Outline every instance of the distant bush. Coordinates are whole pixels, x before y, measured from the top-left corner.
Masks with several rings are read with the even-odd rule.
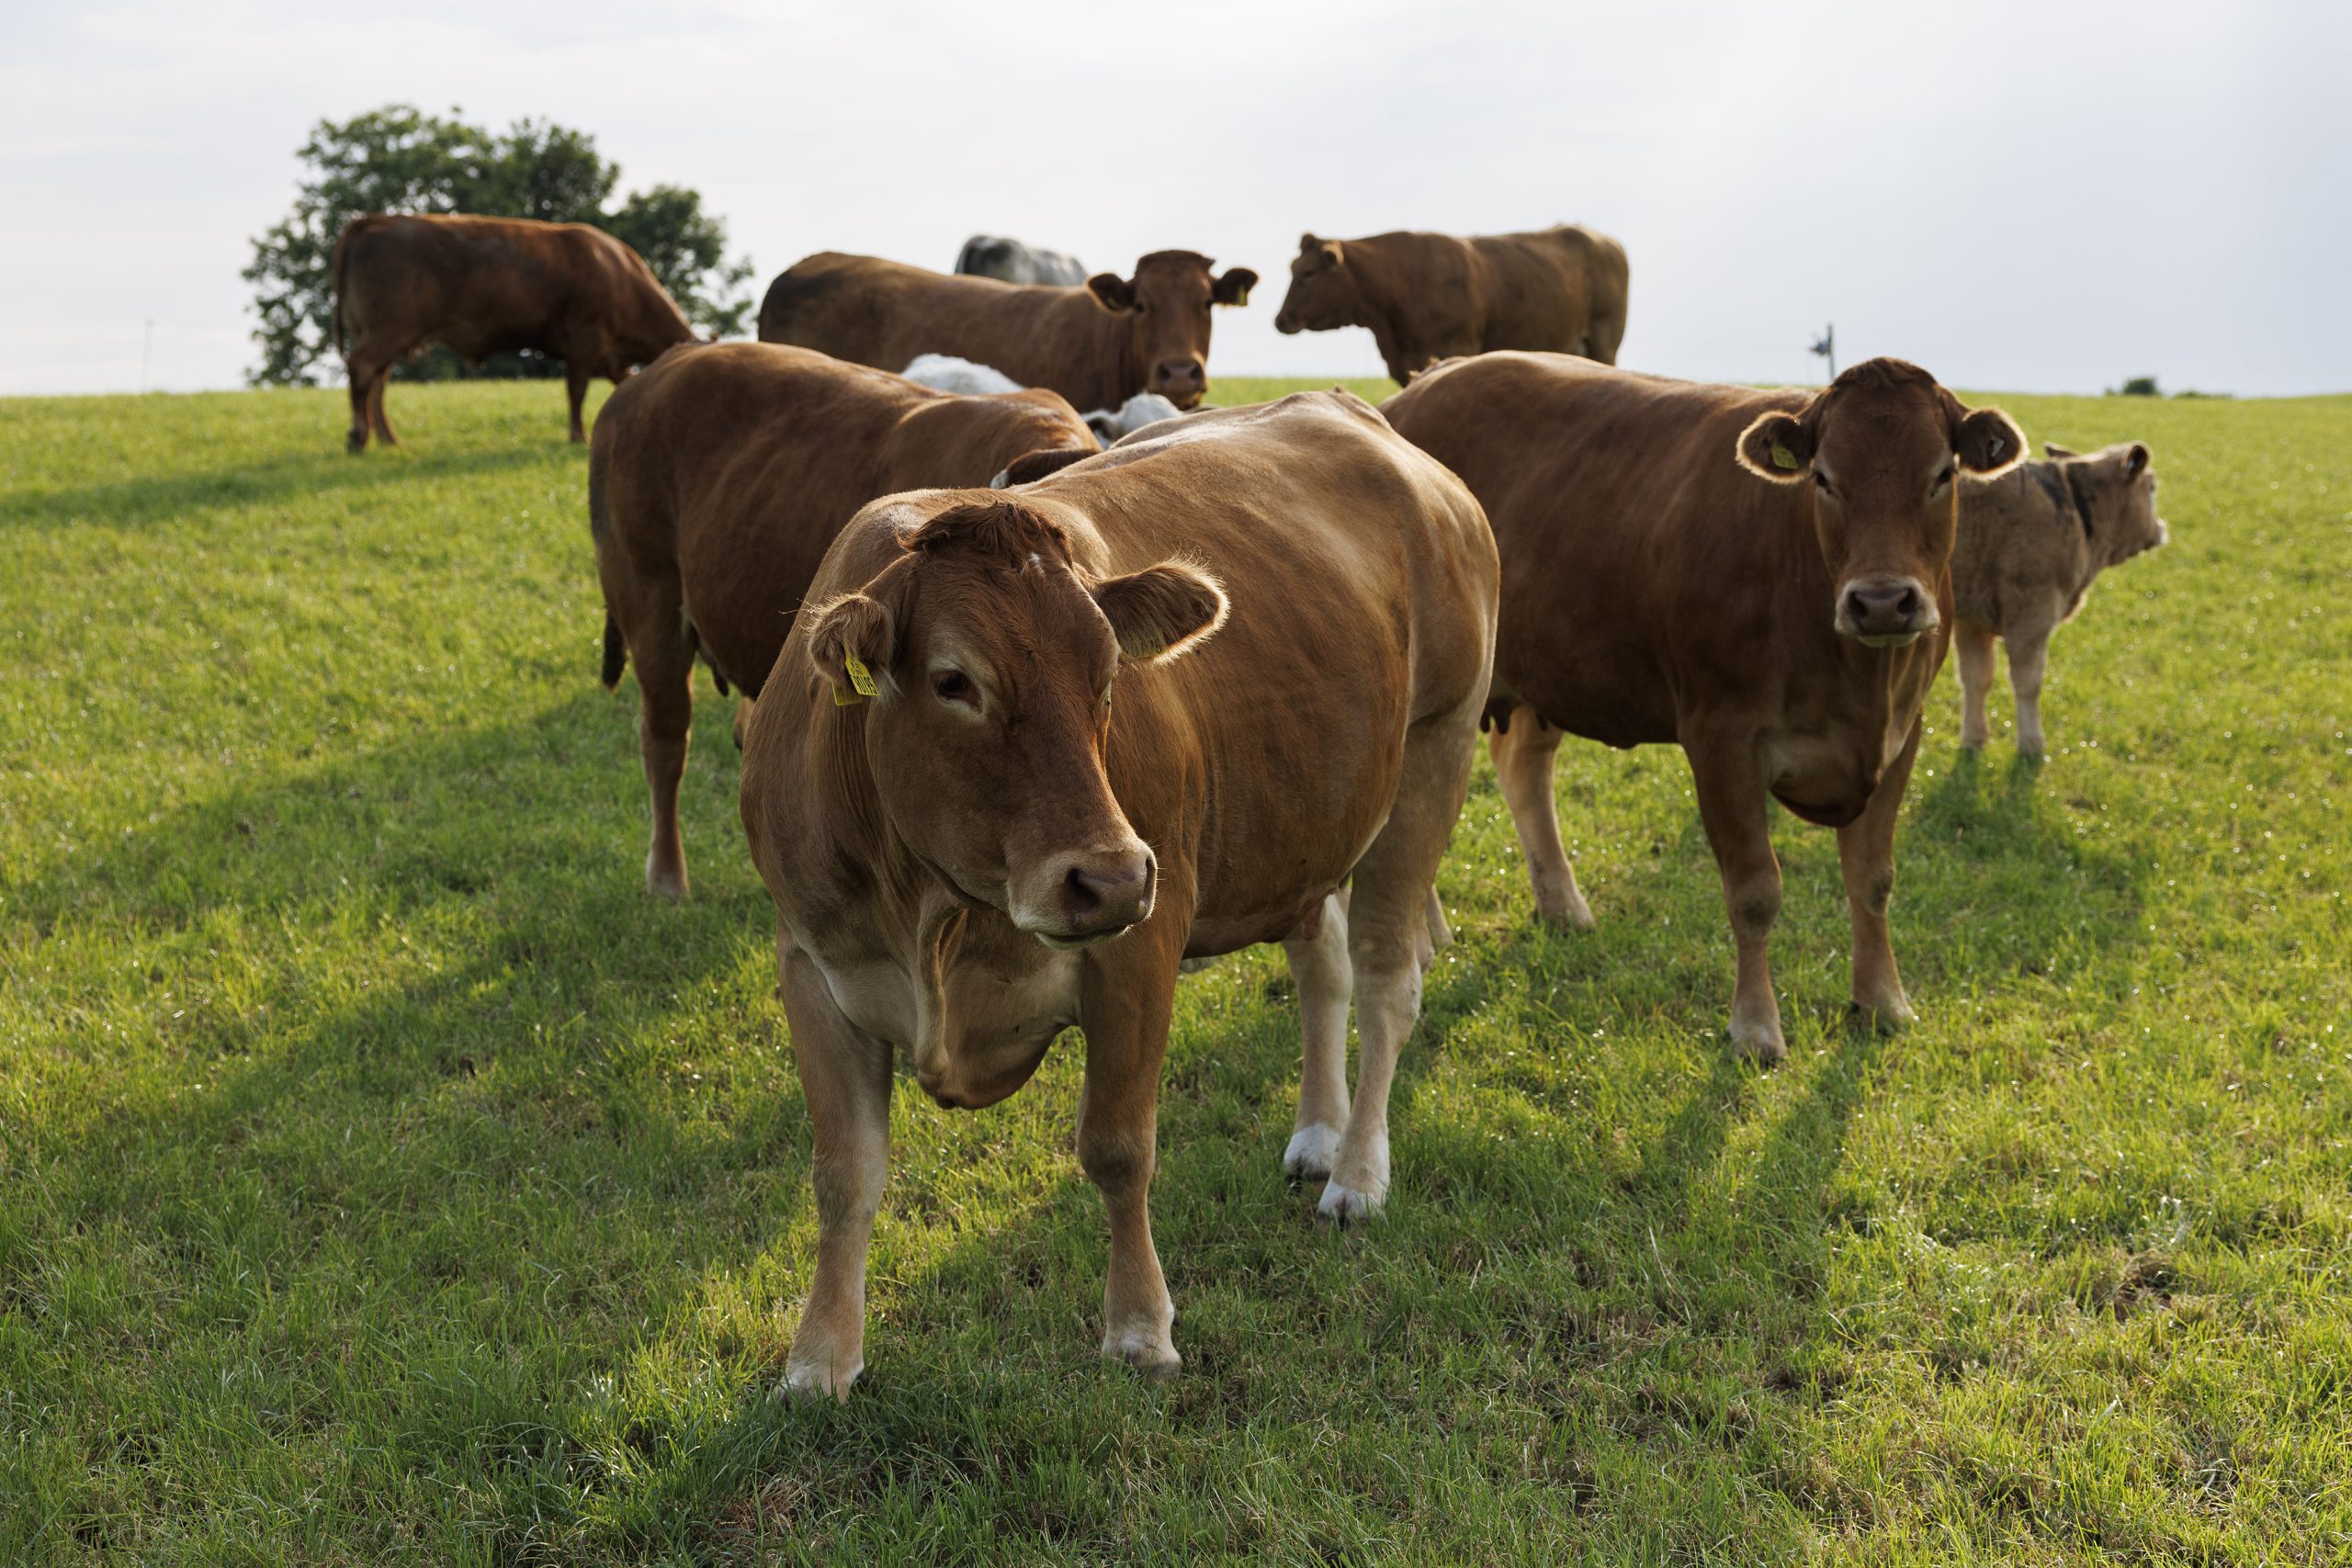
[[[2226,391],[2210,391],[2189,389],[2171,394],[2177,400],[2233,400],[2235,394]]]
[[[2163,397],[2156,376],[2132,377],[2125,380],[2120,389],[2107,389],[2107,395]]]
[[[752,272],[749,260],[727,261],[725,223],[704,209],[699,192],[669,185],[632,193],[608,209],[621,170],[598,154],[592,136],[546,121],[519,120],[503,134],[397,104],[337,123],[320,121],[299,154],[311,172],[288,216],[254,241],[254,259],[242,276],[254,286],[261,361],[248,375],[254,385],[316,385],[322,362],[333,362],[331,259],[336,238],[350,219],[370,212],[472,214],[592,223],[635,247],[696,327],[721,336],[742,332],[752,303],[741,288]],[[405,379],[560,374],[556,364],[537,354],[499,354],[479,369],[437,346],[394,371]]]

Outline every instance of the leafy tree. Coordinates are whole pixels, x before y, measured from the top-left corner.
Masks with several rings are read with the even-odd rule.
[[[721,336],[742,331],[752,305],[742,287],[753,270],[748,259],[727,260],[724,220],[707,211],[698,192],[667,184],[633,193],[610,208],[621,171],[599,154],[591,135],[543,120],[520,119],[503,134],[446,117],[396,105],[315,128],[299,153],[309,171],[289,215],[254,241],[254,260],[242,276],[254,287],[261,361],[248,375],[254,385],[315,385],[334,364],[331,266],[334,241],[349,220],[369,212],[469,213],[594,223],[636,248],[696,327]],[[406,378],[559,374],[559,366],[537,354],[497,355],[479,371],[438,346],[394,372]]]

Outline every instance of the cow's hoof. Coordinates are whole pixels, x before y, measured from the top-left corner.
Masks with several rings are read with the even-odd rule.
[[[1883,1034],[1895,1033],[1917,1021],[1917,1014],[1905,997],[1898,995],[1889,1002],[1871,1003],[1857,999],[1849,1003],[1849,1021],[1857,1024],[1865,1024]]]
[[[1102,1348],[1104,1359],[1116,1360],[1156,1381],[1173,1376],[1180,1369],[1182,1361],[1165,1331],[1139,1325],[1133,1328],[1107,1333]]]
[[[1286,1148],[1282,1162],[1285,1175],[1295,1179],[1321,1179],[1329,1177],[1333,1168],[1342,1135],[1340,1131],[1325,1123],[1318,1123],[1295,1131]]]
[[[365,436],[354,435],[346,438],[346,455],[358,456],[366,450],[367,440]]]
[[[1318,1216],[1342,1227],[1368,1222],[1381,1211],[1385,1201],[1385,1187],[1376,1190],[1364,1190],[1348,1186],[1335,1179],[1328,1182],[1317,1204]]]
[[[683,866],[664,866],[650,856],[646,867],[646,885],[649,894],[674,902],[684,897],[688,890],[688,881]]]
[[[1777,1022],[1767,1025],[1745,1025],[1735,1020],[1731,1031],[1736,1048],[1740,1055],[1761,1066],[1773,1066],[1785,1059],[1787,1053],[1785,1043]]]
[[[775,1388],[772,1397],[780,1400],[807,1400],[829,1397],[838,1403],[846,1402],[852,1386],[862,1371],[862,1362],[853,1363],[843,1371],[830,1361],[820,1363],[794,1361],[788,1364],[785,1378]]]
[[[1560,931],[1589,931],[1595,929],[1596,921],[1586,900],[1580,893],[1555,902],[1548,902],[1540,906],[1541,918],[1548,924]]]

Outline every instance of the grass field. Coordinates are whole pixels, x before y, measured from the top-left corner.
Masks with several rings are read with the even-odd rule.
[[[1441,886],[1464,938],[1437,968],[1394,1103],[1396,1189],[1377,1225],[1335,1235],[1277,1173],[1296,1089],[1295,1026],[1279,953],[1244,953],[1184,982],[1166,1079],[1155,1213],[1186,1370],[1155,1386],[1097,1361],[1104,1223],[1069,1147],[1080,1055],[1066,1041],[1026,1093],[978,1115],[897,1097],[897,1162],[876,1246],[867,1375],[846,1408],[770,1402],[813,1247],[808,1131],[774,987],[771,909],[741,848],[727,709],[703,687],[684,812],[695,896],[675,908],[646,899],[633,682],[604,694],[583,474],[549,385],[396,387],[405,451],[345,458],[338,392],[0,401],[0,1562],[1283,1560],[2319,1562],[2352,1559],[2352,850],[2351,399],[2255,403],[2008,398],[2034,440],[2151,442],[2175,543],[2110,576],[2052,649],[2048,764],[1959,754],[1957,690],[1945,675],[1901,838],[1896,947],[1923,1022],[1892,1040],[1847,1032],[1845,924],[1832,835],[1779,820],[1789,892],[1775,950],[1792,1059],[1758,1073],[1728,1053],[1729,936],[1677,753],[1563,750],[1562,813],[1600,929],[1571,939],[1536,928],[1507,818],[1484,763]]]

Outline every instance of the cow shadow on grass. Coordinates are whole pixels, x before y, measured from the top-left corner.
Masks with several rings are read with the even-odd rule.
[[[137,832],[99,866],[57,865],[7,894],[45,930],[113,917],[148,932],[166,971],[280,905],[292,921],[286,961],[187,1028],[202,1091],[118,1119],[63,1173],[73,1208],[96,1224],[151,1224],[188,1294],[217,1289],[228,1256],[258,1255],[270,1290],[346,1297],[335,1324],[368,1314],[411,1374],[370,1422],[387,1486],[418,1472],[471,1498],[469,1529],[523,1550],[546,1524],[694,1553],[776,1531],[848,1553],[900,1536],[1122,1548],[1139,1506],[1185,1486],[1208,1492],[1199,1546],[1303,1554],[1392,1540],[1421,1504],[1382,1486],[1396,1451],[1434,1430],[1462,1433],[1462,1481],[1508,1495],[1562,1487],[1597,1530],[1670,1505],[1749,1445],[1782,1443],[1822,1392],[1826,1282],[1838,1237],[1859,1223],[1837,1177],[1887,1041],[1843,1026],[1843,912],[1831,834],[1783,838],[1791,888],[1779,976],[1795,1055],[1770,1077],[1736,1060],[1720,1034],[1731,966],[1712,860],[1693,822],[1591,889],[1603,929],[1565,937],[1531,922],[1523,886],[1459,918],[1464,942],[1433,974],[1392,1100],[1396,1178],[1389,1213],[1363,1231],[1335,1235],[1277,1172],[1297,1083],[1295,1011],[1271,950],[1203,975],[1167,1066],[1154,1218],[1178,1305],[1184,1372],[1157,1386],[1095,1361],[1106,1231],[1097,1197],[1069,1157],[1017,1201],[968,1211],[901,1166],[884,1224],[917,1245],[879,1260],[865,1382],[845,1409],[770,1402],[786,1323],[744,1338],[699,1326],[765,1267],[764,1303],[787,1312],[808,1281],[807,1126],[776,1043],[766,898],[714,824],[733,781],[720,705],[706,705],[688,791],[697,897],[672,910],[639,891],[642,809],[628,705],[587,694],[530,716],[227,793]],[[2024,782],[1994,789],[1934,784],[1905,829],[1900,951],[1928,1009],[1917,959],[1967,924],[1977,945],[1941,963],[1948,980],[2047,951],[2030,931],[1987,940],[1971,913],[2034,886],[2077,936],[2068,964],[2132,942],[2139,902],[2128,858],[2085,848]],[[1283,1512],[1239,1506],[1247,1478],[1218,1453],[1277,1422],[1326,1435],[1327,1452],[1285,1458],[1308,1500]],[[657,1376],[616,1415],[607,1388],[675,1343],[717,1361],[719,1398]],[[300,964],[299,925],[382,930],[348,984]],[[1068,1122],[1076,1040],[1028,1091]],[[312,1260],[355,1248],[390,1281],[378,1299]],[[988,1161],[995,1111],[958,1119],[959,1159]],[[1166,1476],[1115,1459],[1134,1438],[1162,1450]],[[1750,1515],[1760,1542],[1795,1529],[1784,1507]],[[1794,955],[1827,942],[1839,960],[1815,973]],[[435,963],[401,959],[401,937],[425,942]],[[940,1118],[913,1091],[918,1139]]]
[[[448,479],[464,479],[544,464],[566,452],[585,453],[584,446],[514,445],[489,448],[429,452],[372,453],[361,457],[305,452],[276,455],[216,469],[133,476],[118,480],[47,490],[18,490],[0,495],[0,527],[56,528],[79,524],[141,526],[220,511],[292,503],[332,494]]]
[[[1445,1429],[1494,1460],[1480,1478],[1501,1493],[1530,1483],[1567,1487],[1597,1529],[1653,1517],[1663,1501],[1702,1494],[1727,1462],[1747,1463],[1782,1504],[1748,1516],[1759,1543],[1841,1502],[1804,1465],[1804,1424],[1838,1391],[1847,1324],[1830,1298],[1836,1249],[1871,1223],[1869,1199],[1839,1174],[1888,1053],[1917,1048],[1847,1018],[1847,922],[1833,833],[1782,822],[1785,902],[1774,953],[1792,1058],[1767,1074],[1736,1060],[1722,1032],[1733,971],[1714,866],[1694,818],[1590,887],[1602,929],[1567,937],[1534,926],[1515,883],[1500,913],[1463,911],[1464,953],[1435,971],[1391,1100],[1396,1180],[1389,1213],[1364,1231],[1337,1236],[1313,1220],[1314,1190],[1285,1191],[1275,1168],[1296,1092],[1295,1018],[1277,956],[1241,960],[1186,982],[1231,991],[1215,1031],[1181,1030],[1167,1067],[1155,1224],[1180,1310],[1181,1375],[1158,1389],[1092,1363],[1102,1258],[1101,1208],[1074,1166],[1031,1206],[893,1277],[868,1340],[869,1377],[847,1409],[774,1404],[747,1388],[732,1420],[613,1521],[634,1539],[680,1544],[763,1532],[858,1548],[868,1518],[955,1532],[1021,1529],[1114,1551],[1136,1495],[1116,1480],[1057,1485],[1040,1481],[1109,1430],[1145,1431],[1176,1451],[1295,1418],[1345,1455],[1304,1517],[1269,1525],[1226,1495],[1210,1511],[1266,1529],[1199,1543],[1233,1550],[1348,1551],[1412,1520],[1373,1480],[1423,1433]],[[2088,982],[2141,942],[2143,871],[2130,844],[2086,843],[2024,767],[1994,773],[1965,760],[1917,790],[1901,840],[1897,946],[1924,1013],[1984,985]]]

